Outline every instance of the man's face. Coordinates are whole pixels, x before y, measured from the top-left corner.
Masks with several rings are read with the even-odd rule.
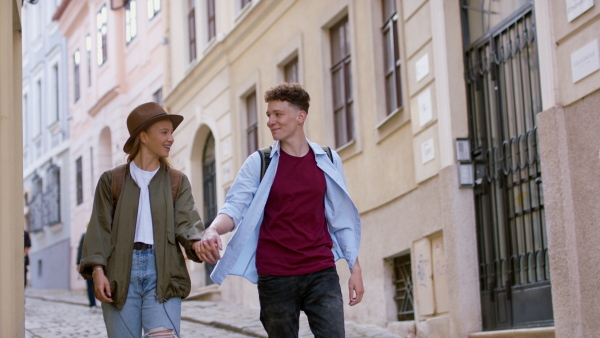
[[[268,104],[268,109],[266,114],[268,119],[267,125],[271,131],[274,140],[285,141],[295,137],[302,136],[302,127],[307,114],[304,110],[299,110],[292,106],[286,101],[270,101]]]

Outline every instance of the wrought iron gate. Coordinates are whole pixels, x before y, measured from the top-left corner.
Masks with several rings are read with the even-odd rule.
[[[203,219],[205,227],[209,227],[216,216],[217,212],[216,185],[215,153],[215,142],[212,133],[210,133],[206,141],[203,154],[203,190],[204,212],[204,217]],[[210,277],[210,275],[216,265],[208,262],[204,262],[205,272],[205,286],[214,284]]]
[[[480,290],[484,330],[542,326],[553,325],[553,316],[543,193],[542,174],[537,144],[536,114],[542,110],[537,49],[533,5],[520,10],[501,24],[466,48],[465,53],[466,78],[469,109],[470,135],[472,155],[476,163],[476,185],[474,190],[478,241]]]

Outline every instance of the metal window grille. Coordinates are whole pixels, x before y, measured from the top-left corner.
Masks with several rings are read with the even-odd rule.
[[[35,173],[32,179],[32,187],[33,185],[32,197],[29,203],[29,227],[32,232],[38,232],[43,230],[44,221],[43,208],[43,182],[41,177],[36,174]]]
[[[44,224],[49,225],[57,224],[61,222],[60,213],[60,168],[53,164],[47,169],[47,184],[44,192],[43,193],[43,214]]]
[[[351,47],[348,18],[346,17],[331,28],[330,32],[331,42],[332,66],[330,70],[332,78],[333,94],[335,135],[336,147],[340,147],[354,139],[353,102],[352,90],[351,57]]]
[[[211,132],[208,137],[204,148],[203,161],[203,185],[204,219],[205,224],[210,225],[216,216],[217,214],[216,180],[215,155],[215,141]],[[205,285],[215,284],[210,278],[210,275],[214,269],[215,264],[205,262]]]
[[[395,297],[394,297],[397,307],[397,319],[400,321],[414,320],[413,291],[411,261],[411,255],[404,255],[393,259],[394,273]]]

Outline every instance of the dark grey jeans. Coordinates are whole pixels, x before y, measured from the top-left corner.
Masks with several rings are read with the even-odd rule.
[[[324,270],[304,275],[286,276],[259,275],[258,284],[259,299],[261,308],[260,319],[269,336],[275,338],[280,337],[285,338],[298,337],[300,311],[304,311],[307,316],[311,330],[315,337],[340,338],[345,337],[344,324],[343,303],[339,279],[336,268],[332,267]]]

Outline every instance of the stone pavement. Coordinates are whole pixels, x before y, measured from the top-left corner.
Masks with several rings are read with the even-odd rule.
[[[105,337],[104,324],[100,308],[89,310],[87,304],[87,297],[85,291],[55,290],[45,290],[28,287],[25,291],[26,307],[25,326],[27,338],[42,337]],[[259,309],[246,307],[221,301],[208,301],[186,300],[182,302],[182,310],[181,335],[186,338],[197,337],[268,337],[259,319]],[[399,337],[376,325],[360,324],[346,321],[346,337],[367,337],[386,338]],[[306,316],[302,313],[299,337],[312,337]]]

